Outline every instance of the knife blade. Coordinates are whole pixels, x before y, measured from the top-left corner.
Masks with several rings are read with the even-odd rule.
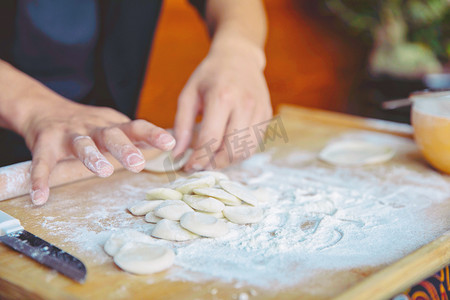
[[[78,282],[83,283],[85,280],[87,272],[85,265],[80,260],[57,247],[45,241],[24,229],[21,225],[19,220],[11,216],[0,210],[0,242],[44,265],[51,268],[68,277]]]

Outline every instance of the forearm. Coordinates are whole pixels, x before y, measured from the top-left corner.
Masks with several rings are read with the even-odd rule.
[[[231,49],[243,55],[249,55],[255,58],[259,66],[263,69],[265,66],[265,56],[263,51],[267,33],[267,28],[266,17],[262,1],[258,0],[208,0],[206,10],[206,20],[212,39],[211,51],[227,51],[227,49]]]
[[[37,110],[44,111],[44,102],[51,102],[59,100],[63,98],[52,91],[36,80],[22,72],[3,60],[0,60],[0,126],[7,128],[23,135],[28,117]]]

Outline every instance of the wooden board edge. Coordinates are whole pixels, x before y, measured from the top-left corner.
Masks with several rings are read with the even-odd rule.
[[[368,118],[341,113],[312,108],[308,108],[289,104],[282,104],[277,107],[277,114],[282,116],[287,115],[294,118],[300,118],[314,121],[322,123],[333,124],[351,128],[368,130],[382,133],[386,133],[409,138],[413,138],[413,129],[411,125],[378,119]]]
[[[391,265],[373,274],[338,296],[335,300],[346,300],[359,299],[374,300],[389,299],[400,293],[437,272],[444,267],[450,262],[450,230],[432,242],[422,247]]]

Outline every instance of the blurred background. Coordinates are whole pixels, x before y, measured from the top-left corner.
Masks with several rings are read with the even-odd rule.
[[[282,102],[402,122],[409,122],[409,106],[393,110],[382,110],[382,102],[407,97],[412,92],[430,87],[425,75],[448,73],[450,52],[450,1],[446,0],[321,0],[317,1],[299,0],[265,0],[269,26],[269,31],[266,48],[267,63],[266,74],[274,109]],[[138,110],[138,116],[164,127],[173,127],[177,98],[189,76],[208,51],[208,36],[205,27],[195,9],[185,0],[171,0],[165,1],[153,46]],[[448,78],[438,82],[437,88],[446,87]]]

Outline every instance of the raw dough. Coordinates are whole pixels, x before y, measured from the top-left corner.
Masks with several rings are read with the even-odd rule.
[[[153,211],[151,211],[149,212],[145,215],[145,218],[144,218],[146,222],[150,223],[155,224],[162,220],[163,219],[155,215]]]
[[[221,189],[217,188],[197,188],[192,191],[196,194],[207,196],[216,198],[228,205],[240,205],[242,202],[235,196]]]
[[[241,205],[243,206],[226,207],[223,212],[224,216],[230,221],[237,224],[244,224],[257,223],[261,221],[263,217],[263,212],[262,208],[245,205]]]
[[[181,226],[190,231],[202,236],[209,237],[219,237],[225,235],[230,231],[227,225],[223,220],[219,220],[212,216],[197,212],[191,212],[185,214],[181,217],[180,222]]]
[[[189,212],[193,212],[193,209],[189,206],[183,201],[179,200],[166,200],[157,207],[154,210],[154,215],[164,219],[167,219],[176,221],[180,220],[181,216],[186,213]]]
[[[395,154],[395,150],[391,147],[385,145],[381,145],[359,140],[345,140],[343,141],[335,142],[326,146],[318,155],[321,160],[333,165],[342,166],[358,166],[385,162],[391,159]]]
[[[255,206],[258,204],[258,200],[251,190],[240,184],[239,183],[226,180],[223,180],[219,182],[219,184],[224,190],[233,195],[237,197],[243,201],[251,205]]]
[[[201,213],[212,216],[218,219],[222,219],[225,218],[223,214],[223,212],[198,212]]]
[[[175,257],[173,250],[162,246],[136,242],[127,242],[114,257],[114,262],[122,269],[131,273],[138,274],[150,274],[162,271],[170,268],[173,264]]]
[[[172,172],[177,171],[184,167],[190,157],[192,153],[192,149],[187,149],[184,154],[181,155],[183,156],[176,161],[175,162],[172,156],[172,151],[163,152],[152,160],[148,160],[144,168],[145,170],[153,172]]]
[[[180,223],[167,219],[163,219],[157,223],[152,232],[152,236],[163,239],[167,240],[176,241],[185,241],[195,239],[199,237],[198,235],[187,230],[181,227]]]
[[[120,250],[122,246],[128,242],[137,242],[148,243],[152,243],[155,241],[151,237],[141,232],[131,229],[124,229],[119,231],[113,232],[105,244],[104,247],[105,252],[111,256],[113,256]]]
[[[127,209],[133,214],[133,215],[138,216],[146,215],[148,212],[152,211],[158,206],[165,201],[163,200],[159,200],[149,201],[145,200],[134,204]]]
[[[188,179],[195,178],[200,178],[206,176],[213,176],[216,180],[216,184],[218,184],[220,180],[229,180],[229,178],[226,174],[218,172],[210,171],[201,171],[191,174],[192,175],[188,176]]]
[[[181,200],[183,195],[179,192],[173,189],[167,188],[154,188],[146,193],[146,199],[149,200]]]
[[[214,186],[215,182],[215,178],[212,176],[203,176],[205,177],[188,179],[180,183],[175,189],[181,193],[185,194],[189,194],[192,193],[193,189],[200,188],[210,187]]]
[[[188,205],[196,210],[198,210],[204,212],[221,212],[225,207],[225,205],[220,201],[214,198],[206,196],[194,195],[184,195],[183,197],[183,201],[185,201]]]

